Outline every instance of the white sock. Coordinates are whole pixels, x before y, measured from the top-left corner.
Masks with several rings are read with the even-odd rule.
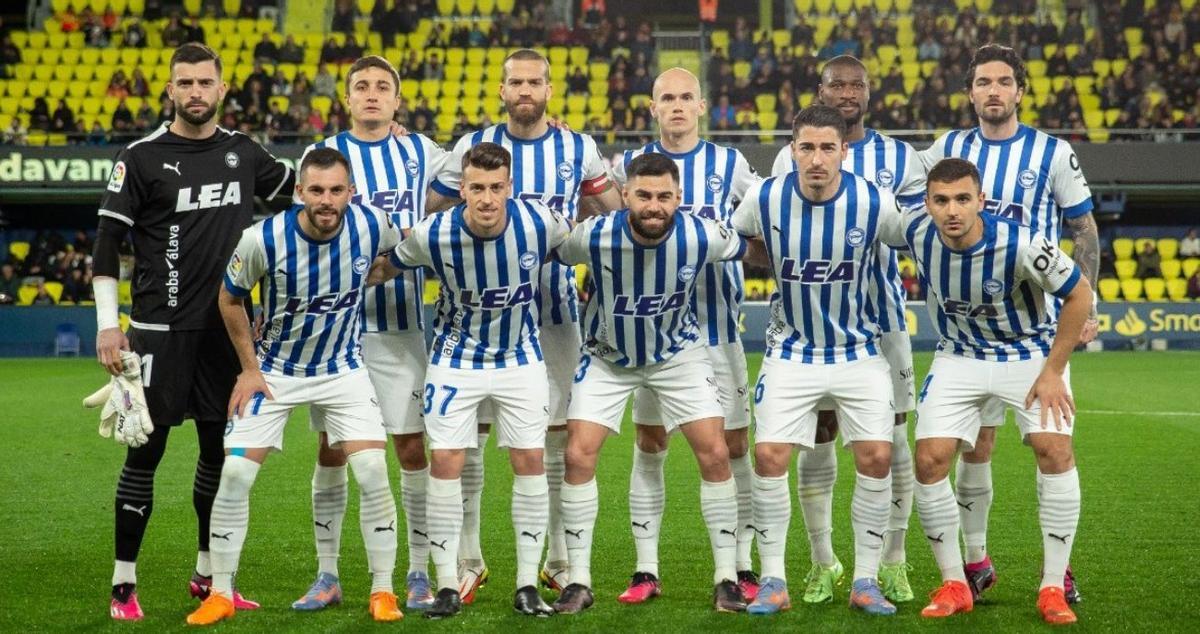
[[[745,527],[753,522],[752,500],[753,472],[749,454],[736,458],[730,458],[731,469],[736,488],[737,510],[737,543],[735,561],[737,571],[747,571],[752,570],[751,552],[754,540],[754,531]]]
[[[407,539],[409,555],[408,573],[416,572],[426,573],[429,556],[429,537],[426,525],[426,497],[429,467],[414,471],[402,470],[401,485],[401,496],[408,532]]]
[[[348,461],[360,490],[360,526],[367,555],[368,565],[372,579],[371,593],[392,591],[397,547],[397,516],[395,502],[387,472],[386,451],[382,448],[360,450],[348,456]]]
[[[240,555],[246,535],[249,517],[249,494],[261,465],[241,456],[226,456],[217,493],[214,499],[210,524],[210,554],[213,577],[211,591],[232,599],[233,577],[238,568]]]
[[[430,554],[434,563],[437,589],[448,588],[458,591],[457,564],[458,542],[462,530],[464,518],[462,484],[461,479],[444,480],[429,476],[428,483],[426,505],[426,524],[428,529],[430,542]]]
[[[338,576],[338,561],[340,553],[340,537],[347,504],[348,487],[347,482],[347,469],[345,465],[333,467],[318,464],[315,468],[312,483],[312,501],[314,530],[319,568],[318,572]]]
[[[931,544],[936,563],[940,570],[943,581],[954,580],[967,583],[963,568],[963,560],[958,541],[960,516],[957,510],[955,497],[948,478],[944,478],[940,481],[929,485],[917,483],[915,491],[916,505],[923,532]]]
[[[987,557],[987,538],[988,518],[993,498],[991,463],[968,463],[960,458],[956,468],[956,477],[955,488],[962,528],[963,540],[966,547],[966,563],[979,563]]]
[[[483,559],[480,541],[480,505],[484,481],[484,449],[488,435],[480,432],[476,449],[466,449],[466,458],[461,475],[462,515],[462,525],[457,554],[459,560],[475,560],[479,561]]]
[[[732,477],[722,482],[701,481],[701,511],[709,534],[715,567],[714,572],[714,585],[726,580],[737,581],[736,557],[737,540],[737,487]]]
[[[883,546],[882,562],[886,564],[902,563],[906,561],[905,540],[912,510],[915,478],[911,451],[908,442],[907,425],[896,425],[893,430],[893,443],[891,467],[892,480],[890,513]]]
[[[586,483],[575,485],[564,482],[561,491],[562,507],[562,518],[567,547],[570,572],[569,583],[578,583],[590,588],[592,584],[590,570],[592,538],[599,505],[597,484],[594,477]]]
[[[877,579],[882,550],[884,534],[887,530],[892,482],[890,473],[882,478],[875,478],[857,472],[855,490],[852,498],[851,513],[855,547],[855,567],[853,579]]]
[[[136,562],[128,562],[119,560],[115,560],[112,581],[113,586],[126,583],[137,584],[136,571]]]
[[[562,530],[561,507],[561,490],[565,469],[565,452],[567,433],[565,429],[547,430],[543,460],[549,495],[549,517],[546,532],[546,541],[548,545],[546,559],[547,563],[565,564],[567,557],[565,537]]]
[[[825,566],[832,566],[836,560],[832,545],[832,508],[833,490],[837,475],[836,440],[825,443],[816,444],[812,450],[800,450],[797,460],[797,481],[798,497],[811,549],[811,562]]]
[[[787,475],[772,477],[755,474],[752,492],[753,522],[749,529],[755,533],[758,544],[762,578],[773,577],[786,581],[785,558],[787,536],[791,514],[791,500],[788,488]]]
[[[1080,514],[1081,500],[1078,472],[1076,467],[1060,474],[1039,474],[1041,482],[1039,497],[1039,518],[1043,534],[1044,564],[1041,587],[1063,587],[1065,572],[1069,562]]]
[[[518,589],[528,586],[537,586],[538,568],[545,540],[549,514],[548,484],[546,474],[531,476],[514,476],[512,490],[511,513],[516,542],[517,568],[516,585]]]
[[[629,491],[629,504],[631,525],[637,558],[635,571],[648,573],[658,576],[658,545],[661,523],[665,505],[664,463],[668,452],[652,453],[645,452],[635,444]]]
[[[211,562],[210,553],[207,551],[198,551],[197,556],[195,569],[196,573],[207,578],[211,576]]]

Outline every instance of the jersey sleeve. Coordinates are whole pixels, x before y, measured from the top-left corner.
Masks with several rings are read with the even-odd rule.
[[[934,142],[929,148],[917,153],[926,174],[941,160],[947,157],[947,144],[949,136],[952,132],[947,132],[937,139]]]
[[[735,151],[735,159],[733,175],[733,181],[730,185],[730,193],[733,200],[742,200],[750,189],[754,185],[762,180],[740,151]]]
[[[261,242],[262,223],[257,223],[243,231],[238,243],[228,262],[224,276],[224,288],[232,295],[236,297],[245,297],[252,291],[267,269],[265,251]]]
[[[448,197],[459,198],[462,175],[462,159],[471,146],[471,134],[466,134],[458,140],[453,149],[445,159],[441,168],[432,182],[430,187],[437,193]]]
[[[147,197],[145,185],[134,155],[127,147],[119,153],[100,203],[98,215],[111,218],[130,226],[135,224],[140,210]]]
[[[565,264],[574,265],[587,263],[590,255],[588,245],[591,234],[595,225],[603,216],[590,218],[582,223],[575,225],[565,239],[555,250],[555,259]]]
[[[1029,280],[1046,291],[1060,298],[1065,298],[1075,287],[1081,276],[1079,268],[1070,257],[1060,250],[1058,246],[1040,234],[1036,234],[1029,243],[1023,245],[1023,249],[1018,258],[1017,276]]]
[[[926,172],[925,165],[911,145],[901,141],[897,141],[900,150],[908,159],[905,166],[905,173],[900,175],[901,179],[899,186],[895,189],[895,194],[898,201],[903,207],[911,207],[922,203],[926,193]]]
[[[763,233],[759,201],[761,196],[762,188],[766,186],[768,181],[761,181],[750,188],[735,210],[731,218],[731,225],[737,233],[744,237],[761,237]]]
[[[605,190],[609,184],[610,178],[607,164],[601,155],[594,139],[587,135],[581,135],[584,144],[583,171],[580,192],[581,197],[598,194]]]
[[[255,141],[251,141],[254,155],[255,183],[255,195],[269,201],[280,195],[286,196],[291,195],[295,187],[295,174],[290,166],[271,155],[268,151]]]
[[[377,253],[386,253],[396,248],[401,240],[400,228],[392,220],[390,215],[377,207],[371,206],[363,206],[367,211],[375,216],[376,220],[380,229],[380,240]]]
[[[880,209],[876,235],[878,242],[889,246],[902,248],[907,246],[905,239],[905,230],[904,213],[896,198],[889,192],[880,190]]]
[[[615,162],[612,171],[612,177],[617,184],[623,188],[627,182],[626,166],[632,159],[633,150],[626,150],[622,152],[621,160]]]
[[[1063,215],[1067,218],[1075,218],[1091,212],[1094,208],[1090,188],[1082,171],[1076,154],[1068,142],[1060,141],[1051,166],[1051,187],[1055,202],[1062,210]]]
[[[772,166],[771,176],[781,176],[790,172],[795,171],[791,151],[791,145],[789,144],[781,148],[776,156]]]
[[[443,173],[451,157],[451,152],[444,149],[436,142],[421,134],[416,134],[417,142],[423,147],[426,163],[426,174],[428,182],[426,185],[432,184],[439,175]]]
[[[706,254],[705,263],[711,263],[741,259],[745,253],[747,246],[747,241],[735,232],[722,224],[703,218],[696,218],[706,236],[708,247]]]
[[[431,222],[434,220],[434,216],[430,216],[417,223],[392,251],[390,258],[391,263],[399,268],[408,269],[420,268],[424,266],[432,267],[433,263],[428,246]]]

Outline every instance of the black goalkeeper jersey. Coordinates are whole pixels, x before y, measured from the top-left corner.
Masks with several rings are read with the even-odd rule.
[[[136,262],[132,282],[132,320],[137,326],[151,329],[192,330],[224,327],[216,303],[223,272],[243,229],[252,224],[255,195],[264,199],[293,195],[294,172],[247,135],[218,128],[214,135],[204,140],[185,139],[169,131],[168,123],[123,149],[118,156],[100,206],[99,215],[130,225]]]

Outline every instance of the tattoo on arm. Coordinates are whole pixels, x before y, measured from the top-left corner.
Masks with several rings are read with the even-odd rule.
[[[1097,224],[1092,213],[1088,213],[1081,216],[1066,220],[1073,233],[1074,245],[1073,258],[1080,268],[1082,274],[1088,281],[1093,289],[1097,288],[1100,249]]]

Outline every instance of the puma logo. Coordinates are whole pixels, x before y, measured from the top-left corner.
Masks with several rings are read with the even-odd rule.
[[[179,165],[179,160],[174,165],[164,162],[163,167],[164,170],[174,171],[178,175],[176,176],[181,176]]]
[[[140,507],[134,507],[126,502],[122,507],[122,510],[128,511],[136,513],[141,517],[145,517],[144,512],[148,505],[144,505]]]
[[[584,529],[580,529],[576,531],[573,531],[569,529],[564,529],[565,533],[577,539],[582,539],[582,534],[584,531]]]
[[[377,527],[374,528],[374,532],[377,533],[390,531],[395,533],[394,523],[395,525],[395,520],[392,520],[387,526]]]
[[[1066,534],[1061,536],[1051,533],[1046,533],[1050,537],[1056,539],[1065,544],[1067,543],[1067,540],[1070,536],[1070,534]]]
[[[428,534],[423,532],[416,529],[412,529],[414,530],[412,531],[414,535],[422,537],[428,539]]]
[[[448,540],[442,540],[441,544],[432,540],[429,542],[431,546],[435,546],[439,548],[444,551],[446,550],[445,545]]]
[[[720,529],[719,534],[722,535],[728,535],[732,537],[736,538],[736,528],[732,531],[724,529]]]
[[[532,541],[537,542],[538,538],[542,533],[542,532],[531,533],[527,531],[522,531],[520,536],[528,536]]]
[[[974,501],[966,503],[959,502],[956,504],[971,513],[973,509],[971,508],[975,502]]]
[[[219,534],[214,532],[210,532],[210,537],[230,541],[229,537],[232,535],[233,531],[231,531],[223,534]]]
[[[901,499],[896,499],[892,501],[893,506],[897,507],[895,508],[900,508],[901,506]]]
[[[649,530],[648,525],[649,527],[650,521],[648,520],[645,522],[640,524],[634,521],[631,521],[632,527],[639,528],[643,530]]]
[[[760,538],[765,538],[766,534],[769,529],[765,529],[759,530],[755,525],[748,524],[744,527],[750,529],[756,533]]]
[[[938,536],[934,537],[935,536],[925,535],[931,542],[938,543],[943,543],[944,532],[938,534]]]
[[[869,535],[873,536],[881,540],[883,539],[883,535],[874,531],[868,530],[864,531]]]
[[[323,528],[328,531],[332,530],[331,529],[332,519],[327,521],[327,522],[323,524],[314,520],[314,525]]]

